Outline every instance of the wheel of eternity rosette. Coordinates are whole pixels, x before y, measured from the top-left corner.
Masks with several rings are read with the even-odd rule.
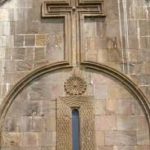
[[[64,86],[65,88],[66,93],[69,95],[81,95],[85,93],[87,86],[86,82],[81,78],[77,76],[73,76],[71,77],[66,81]]]

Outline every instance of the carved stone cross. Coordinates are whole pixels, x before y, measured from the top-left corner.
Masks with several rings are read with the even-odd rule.
[[[71,62],[74,66],[78,65],[81,61],[82,49],[82,29],[84,18],[87,17],[104,16],[103,11],[103,0],[48,0],[50,1],[45,1],[42,5],[42,17],[45,18],[60,18],[58,17],[64,18],[65,22],[65,57],[67,61]]]

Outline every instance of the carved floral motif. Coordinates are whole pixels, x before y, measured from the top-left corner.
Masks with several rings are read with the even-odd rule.
[[[87,86],[86,82],[81,78],[77,76],[73,75],[75,76],[70,77],[65,83],[64,88],[65,86],[65,90],[68,95],[83,95],[85,93]]]

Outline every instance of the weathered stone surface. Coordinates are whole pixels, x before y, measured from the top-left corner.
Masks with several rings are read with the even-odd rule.
[[[95,112],[95,115],[104,115],[106,112],[106,107],[105,100],[95,100],[95,105],[94,106],[95,110],[94,114]]]
[[[134,110],[135,104],[133,99],[125,99],[121,100],[122,99],[118,100],[117,106],[116,110],[117,114],[126,115],[131,115],[135,113]]]
[[[39,61],[45,59],[45,48],[35,48],[35,61]]]
[[[44,35],[40,34],[42,35],[38,34],[40,35],[36,35],[36,46],[45,46],[47,42],[47,36],[43,34]]]
[[[98,149],[99,147],[100,146],[105,144],[104,141],[104,132],[102,131],[97,131],[96,134],[96,145]]]
[[[99,131],[100,130],[115,130],[116,128],[116,120],[115,116],[96,116],[95,121],[96,126],[95,124],[96,127],[94,128]]]
[[[17,49],[13,49],[13,58],[16,60],[24,60],[25,58],[25,48],[15,48]]]
[[[137,146],[137,150],[149,150],[150,148],[150,146],[148,145],[144,146]]]
[[[137,144],[140,145],[150,145],[150,141],[148,137],[149,137],[149,133],[147,131],[143,130],[139,130],[138,132],[137,130]]]
[[[22,35],[16,35],[14,38],[14,46],[17,47],[23,47],[24,45],[24,36]]]
[[[115,145],[114,150],[137,150],[137,147],[133,146],[116,146]]]
[[[108,145],[136,145],[136,140],[137,142],[136,137],[136,132],[134,131],[135,132],[131,131],[111,131],[105,134],[105,144]]]
[[[38,131],[37,133],[35,132],[29,132],[27,133],[28,132],[24,133],[22,138],[23,138],[22,142],[22,146],[25,147],[30,147],[34,146],[32,147],[37,147],[41,145],[40,143],[41,141],[40,142],[40,137]]]
[[[118,107],[117,106],[117,100],[115,99],[107,99],[106,102],[106,113],[109,114],[114,114],[116,111]]]
[[[10,133],[4,132],[2,135],[2,143],[3,147],[7,147],[9,148],[13,147],[11,148],[16,147],[20,147],[21,146],[23,141],[22,142],[23,134],[21,133]]]
[[[83,34],[82,38],[78,36],[80,32],[74,30],[79,28],[74,27],[66,34],[65,31],[72,27],[63,17],[41,18],[41,5],[44,0],[10,0],[0,6],[0,97],[0,104],[10,90],[20,79],[27,75],[36,68],[47,65],[54,62],[63,61],[68,51],[78,50],[77,55],[85,56],[85,59],[103,64],[116,69],[129,77],[143,92],[148,99],[150,99],[150,24],[150,9],[148,0],[104,0],[104,8],[105,18],[89,16],[81,18],[79,26],[80,30]],[[33,81],[15,97],[7,113],[2,130],[2,144],[0,145],[2,150],[56,150],[56,115],[57,111],[56,100],[60,97],[65,96],[64,87],[64,83],[69,76],[75,71],[69,70],[62,70],[57,73],[47,74]],[[95,133],[96,150],[150,150],[150,141],[147,121],[140,105],[137,101],[125,87],[115,79],[100,72],[95,72],[89,69],[88,73],[82,68],[81,74],[87,79],[88,87],[86,95],[94,96],[93,101],[94,105]],[[73,0],[63,0],[69,4]],[[72,43],[72,47],[68,48],[66,47]],[[84,0],[79,0],[79,2],[88,2]],[[72,36],[68,33],[73,31]],[[71,39],[74,35],[74,40]],[[51,1],[56,2],[56,0]]]
[[[16,61],[16,71],[28,71],[32,70],[32,66],[31,62],[27,61]]]
[[[62,72],[60,73],[49,74],[42,77],[35,81],[24,90],[16,99],[14,103],[10,109],[5,123],[3,131],[10,133],[23,133],[21,137],[22,141],[21,146],[26,149],[28,146],[29,148],[33,147],[42,147],[42,149],[52,148],[55,149],[56,143],[57,120],[56,119],[57,108],[56,101],[59,95],[63,95],[62,90],[63,92],[64,81],[68,78],[68,74]],[[108,87],[108,93],[113,91],[113,99],[103,98],[102,99],[101,94],[96,98],[98,99],[93,99],[94,106],[95,130],[95,136],[96,148],[101,150],[102,149],[106,150],[121,149],[134,150],[133,148],[139,145],[148,145],[147,141],[149,140],[148,136],[145,134],[148,128],[146,120],[142,112],[141,113],[141,108],[137,108],[139,105],[131,95],[120,85],[111,79],[105,76],[91,73],[91,78],[94,82],[101,85],[104,84]],[[112,89],[113,87],[118,87],[123,90],[119,95],[117,90]],[[97,86],[97,91],[101,91],[101,86]],[[126,92],[128,94],[126,99],[124,97]],[[57,88],[57,83],[59,83],[59,91]],[[60,77],[62,81],[58,80]],[[100,78],[102,80],[97,80]],[[110,85],[113,85],[112,88]]]
[[[47,146],[56,146],[56,132],[48,132],[44,133],[44,131],[41,135],[41,141],[42,145]],[[49,140],[50,139],[52,140]]]
[[[133,116],[135,117],[131,116],[117,116],[117,129],[120,130],[136,130],[137,128],[137,117]]]
[[[25,46],[35,46],[35,35],[26,35],[25,38]]]
[[[99,150],[113,150],[113,146],[100,146],[96,149]]]

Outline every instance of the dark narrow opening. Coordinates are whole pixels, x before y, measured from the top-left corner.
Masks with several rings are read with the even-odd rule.
[[[73,109],[72,112],[72,132],[73,146],[73,150],[79,150],[80,148],[80,126],[79,113],[78,109]]]

